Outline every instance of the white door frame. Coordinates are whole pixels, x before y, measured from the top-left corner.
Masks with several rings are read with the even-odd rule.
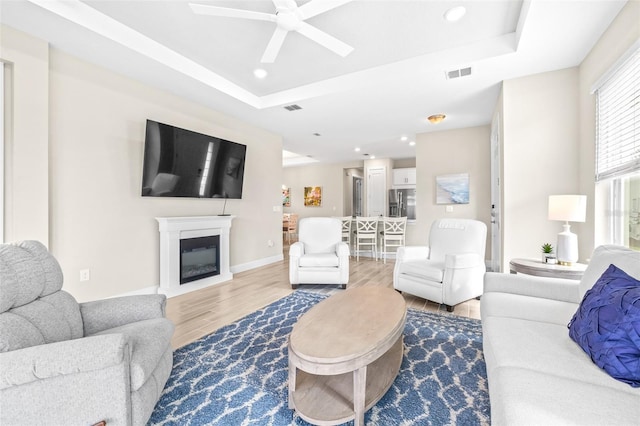
[[[496,113],[492,122],[491,131],[491,227],[491,260],[490,269],[495,272],[500,272],[502,268],[501,228],[501,183],[500,185],[501,159],[500,142],[501,138],[500,129],[500,115]]]

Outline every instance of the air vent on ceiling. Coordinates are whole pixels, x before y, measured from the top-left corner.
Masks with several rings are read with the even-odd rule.
[[[470,67],[465,67],[467,68],[463,68],[454,70],[446,71],[445,74],[447,79],[454,79],[456,78],[468,76],[472,74],[472,68]]]
[[[292,104],[292,105],[285,106],[284,108],[289,111],[301,110],[303,108],[296,104]]]

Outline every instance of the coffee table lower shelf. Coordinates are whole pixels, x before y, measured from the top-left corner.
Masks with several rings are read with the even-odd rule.
[[[296,384],[292,396],[293,407],[304,420],[317,425],[333,425],[343,423],[355,419],[355,401],[362,397],[364,392],[364,408],[363,413],[377,403],[385,394],[391,386],[400,369],[403,353],[403,340],[401,336],[388,351],[370,364],[353,371],[336,375],[321,375],[308,373],[298,368],[296,372]],[[354,384],[359,373],[366,376],[364,389],[355,389]]]

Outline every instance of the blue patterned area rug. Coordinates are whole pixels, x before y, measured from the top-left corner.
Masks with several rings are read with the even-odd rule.
[[[326,296],[304,291],[296,292],[217,331],[175,351],[173,371],[149,421],[149,425],[217,425],[224,426],[247,425],[308,425],[287,407],[288,387],[288,365],[287,350],[288,336],[299,317]],[[489,403],[485,365],[482,352],[481,327],[480,321],[446,314],[430,313],[409,309],[404,335],[405,352],[400,371],[393,385],[384,397],[365,414],[366,425],[486,425],[490,424]]]

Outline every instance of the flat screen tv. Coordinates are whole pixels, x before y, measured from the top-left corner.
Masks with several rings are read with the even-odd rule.
[[[246,150],[246,145],[241,144],[183,129],[147,119],[144,152],[142,191],[142,196],[157,197],[227,198],[238,199],[242,198],[243,179]]]

